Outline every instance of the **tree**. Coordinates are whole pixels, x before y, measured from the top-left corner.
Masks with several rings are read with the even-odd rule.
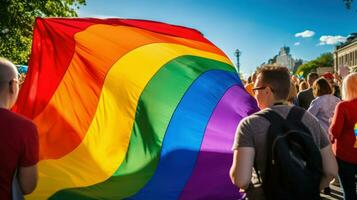
[[[351,9],[353,0],[343,0],[344,3],[346,8],[349,9]]]
[[[352,7],[353,0],[341,0],[344,2],[346,9],[350,10]]]
[[[317,58],[299,66],[296,72],[298,75],[306,77],[308,73],[309,73],[319,67],[328,67],[333,66],[334,62],[334,59],[332,53],[324,53],[317,57]]]
[[[324,53],[319,56],[319,57],[315,59],[317,63],[318,67],[329,67],[334,65],[334,61],[333,54],[331,53]]]
[[[32,40],[33,25],[36,17],[77,17],[76,9],[83,5],[87,4],[85,0],[0,0],[0,56],[8,58],[17,64],[25,64],[28,62]]]
[[[351,69],[350,72],[357,72],[357,67],[355,67]]]

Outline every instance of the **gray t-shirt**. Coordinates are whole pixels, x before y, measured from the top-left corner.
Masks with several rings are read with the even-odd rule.
[[[266,138],[270,123],[268,120],[263,117],[253,114],[243,119],[238,125],[233,146],[233,150],[242,147],[253,147],[255,150],[255,160],[256,166],[260,174],[264,176],[265,172],[266,160],[267,156],[266,151]],[[313,138],[316,145],[321,149],[329,145],[330,143],[326,133],[324,131],[316,118],[311,114],[306,111],[302,119],[302,123],[308,128],[311,133]],[[282,105],[276,105],[266,109],[271,109],[278,113],[283,117],[286,118],[292,106]],[[252,180],[252,184],[256,187],[260,187],[260,184],[257,178],[255,171],[253,170]],[[251,192],[255,191],[254,198],[249,199],[264,199],[262,196],[262,191],[252,190]],[[248,198],[252,195],[247,191]]]

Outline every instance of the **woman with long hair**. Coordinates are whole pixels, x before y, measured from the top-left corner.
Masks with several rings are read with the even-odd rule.
[[[328,133],[328,129],[330,124],[330,118],[332,118],[336,106],[339,101],[340,103],[340,99],[334,96],[333,93],[333,89],[329,83],[325,78],[321,77],[316,80],[313,84],[312,89],[313,87],[313,94],[315,98],[311,103],[309,108],[308,109],[309,112],[315,116],[316,116],[325,132]]]
[[[357,165],[357,73],[351,73],[343,79],[342,88],[342,102],[338,103],[335,110],[331,125],[329,130],[332,135],[333,140],[334,144],[334,149],[338,164],[339,168],[338,172],[340,181],[344,194],[344,200],[357,200],[356,187]]]

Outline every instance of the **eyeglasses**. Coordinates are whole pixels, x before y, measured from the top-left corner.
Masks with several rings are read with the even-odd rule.
[[[256,87],[252,89],[253,91],[254,92],[260,90],[262,90],[268,87],[266,86],[262,86],[260,87]]]
[[[259,90],[263,90],[268,87],[269,87],[271,92],[273,93],[276,91],[269,86],[262,86],[260,87],[256,87],[252,89],[254,93]]]

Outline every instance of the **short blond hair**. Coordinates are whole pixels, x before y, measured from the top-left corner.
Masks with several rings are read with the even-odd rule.
[[[342,99],[345,100],[351,100],[357,98],[357,72],[353,72],[345,77],[342,84]]]

